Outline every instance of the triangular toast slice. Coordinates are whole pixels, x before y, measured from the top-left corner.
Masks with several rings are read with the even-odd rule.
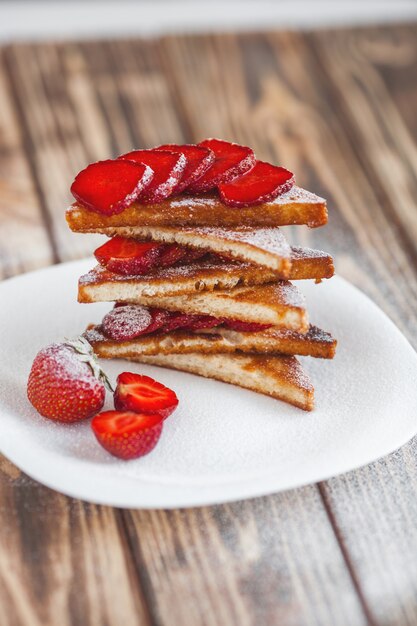
[[[129,276],[111,273],[102,267],[98,266],[80,278],[78,296],[79,301],[84,303],[110,299],[115,301],[116,297],[109,298],[108,294],[115,296],[127,290],[133,291],[139,296],[164,296],[209,291],[216,289],[226,290],[241,286],[247,286],[271,282],[284,277],[272,270],[258,267],[247,263],[214,260],[196,262],[188,265],[157,269],[147,275],[135,276]],[[292,247],[291,268],[288,278],[293,279],[314,279],[318,281],[332,276],[334,272],[333,260],[331,256],[322,251]]]
[[[178,228],[154,226],[121,226],[116,227],[103,228],[96,231],[111,237],[118,236],[137,239],[142,241],[149,240],[170,244],[176,244],[196,249],[201,249],[233,259],[269,268],[279,273],[281,278],[288,278],[291,267],[291,248],[280,228],[252,228],[234,229],[218,227],[186,227]]]
[[[100,326],[92,326],[86,331],[85,336],[98,356],[104,358],[133,358],[145,355],[201,353],[206,354],[243,352],[248,353],[298,355],[330,359],[334,357],[337,342],[330,334],[314,326],[310,326],[307,334],[301,334],[290,330],[271,328],[257,332],[240,332],[221,327],[203,331],[183,331],[179,330],[166,333],[152,333],[148,335],[143,335],[129,341],[115,341],[105,336],[102,331]]]
[[[134,282],[122,281],[114,281],[100,285],[94,290],[90,301],[112,301],[141,304],[148,307],[165,309],[170,311],[201,315],[208,315],[216,317],[288,328],[304,333],[308,331],[308,317],[305,307],[305,299],[299,290],[289,282],[281,281],[265,285],[249,287],[240,287],[227,291],[205,291],[173,296],[155,295],[148,296],[137,290]]]
[[[76,202],[67,210],[66,217],[70,228],[76,232],[97,232],[101,229],[108,227],[131,226],[219,226],[229,228],[279,226],[297,224],[306,224],[311,227],[318,227],[327,223],[327,209],[325,200],[299,187],[295,186],[287,192],[279,196],[273,201],[250,207],[234,208],[228,207],[222,203],[219,197],[214,194],[205,194],[197,196],[189,196],[185,194],[174,196],[156,204],[142,204],[134,203],[118,214],[109,216],[91,211]]]
[[[155,356],[140,356],[130,360],[179,370],[233,384],[261,393],[286,402],[304,410],[309,411],[314,408],[314,389],[310,380],[295,357],[285,356],[219,354],[194,354],[159,355]]]

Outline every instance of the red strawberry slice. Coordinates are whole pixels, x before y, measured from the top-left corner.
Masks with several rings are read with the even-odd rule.
[[[192,315],[176,312],[169,312],[170,316],[161,329],[162,332],[170,332],[182,328],[186,326],[192,322],[193,317]]]
[[[253,169],[242,177],[232,182],[220,184],[218,188],[223,203],[229,206],[236,207],[243,207],[250,206],[274,200],[277,196],[288,191],[294,184],[294,177],[291,172],[281,167],[275,166],[265,162],[257,161]]]
[[[140,305],[127,305],[114,308],[108,313],[104,317],[102,321],[102,328],[105,335],[114,340],[119,341],[131,340],[145,333],[152,322],[152,316],[148,309]]]
[[[152,168],[154,172],[154,176],[150,184],[139,197],[140,202],[147,203],[156,203],[161,201],[171,195],[181,178],[187,163],[187,160],[184,154],[160,150],[136,150],[120,156],[118,160],[127,160],[143,163]]]
[[[174,152],[178,154],[184,154],[188,161],[181,178],[173,192],[177,194],[181,192],[189,186],[195,183],[209,168],[215,162],[215,156],[212,150],[206,147],[199,145],[187,144],[183,145],[171,144],[165,144],[154,149]]]
[[[259,332],[267,329],[271,327],[268,323],[267,325],[263,324],[254,323],[237,320],[223,319],[222,321],[224,326],[232,330],[240,332]]]
[[[90,345],[84,338],[81,337],[75,341],[69,341],[64,344],[53,344],[41,350],[35,358],[28,378],[27,393],[29,401],[42,416],[60,422],[71,423],[90,418],[103,408],[105,397],[105,385],[111,389],[109,382],[103,371],[99,367]]]
[[[187,325],[182,328],[185,330],[190,330],[209,329],[219,325],[222,323],[222,320],[209,315],[193,315],[191,321]]]
[[[162,309],[151,309],[150,312],[152,317],[152,321],[146,330],[146,334],[148,334],[157,331],[164,326],[165,323],[169,320],[170,316],[170,312]]]
[[[163,419],[160,415],[154,414],[144,414],[132,412],[106,411],[95,416],[91,423],[93,431],[100,445],[113,455],[124,460],[128,460],[140,457],[149,453],[156,445],[161,435],[163,424]]]
[[[139,413],[151,413],[160,415],[164,419],[170,415],[178,406],[178,399],[176,395],[172,390],[148,376],[128,372],[124,372],[117,378],[117,384],[114,396],[114,404],[116,409],[123,411],[135,411]]]
[[[136,275],[145,274],[151,269],[157,265],[157,261],[164,246],[160,244],[152,242],[142,242],[118,236],[117,235],[95,250],[94,254],[99,263],[110,271],[118,274],[129,275]]]
[[[253,149],[233,143],[216,139],[208,139],[201,142],[197,145],[211,149],[215,155],[215,161],[205,174],[194,183],[187,188],[187,192],[194,193],[203,192],[213,188],[220,184],[229,182],[251,170],[255,164],[256,158]]]
[[[150,184],[153,177],[153,170],[145,164],[131,161],[107,160],[90,164],[76,176],[71,187],[71,191],[74,197],[89,210],[107,215],[118,214],[135,201],[138,197]]]
[[[190,248],[184,248],[184,255],[182,259],[182,263],[187,264],[188,264],[192,263],[207,255],[208,254],[207,250],[195,248],[196,249]]]
[[[182,247],[176,244],[169,244],[164,246],[163,250],[162,250],[158,260],[158,265],[161,267],[171,267],[176,263],[182,260],[186,253],[185,248]]]

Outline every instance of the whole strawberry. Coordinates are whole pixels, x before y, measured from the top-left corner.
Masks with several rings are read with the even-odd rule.
[[[100,368],[93,353],[90,345],[84,338],[80,337],[75,341],[50,345],[40,351],[35,358],[29,375],[27,389],[28,399],[39,413],[45,417],[61,422],[71,423],[92,417],[100,411],[103,406],[105,398],[105,385],[111,389],[110,385],[104,373]]]

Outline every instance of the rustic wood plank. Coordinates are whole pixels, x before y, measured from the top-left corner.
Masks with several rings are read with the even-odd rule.
[[[415,207],[415,199],[417,192],[417,150],[415,128],[415,112],[406,111],[407,117],[412,119],[413,126],[409,128],[393,97],[393,92],[399,92],[405,85],[409,106],[416,101],[416,91],[415,78],[417,70],[417,25],[412,27],[392,29],[346,30],[339,35],[331,32],[311,36],[316,52],[332,86],[335,103],[341,114],[349,123],[358,154],[358,160],[362,162],[370,180],[379,191],[380,201],[390,219],[402,226],[402,235],[413,252],[414,265],[417,265],[417,219]],[[384,68],[395,68],[396,82],[392,83],[392,73],[380,71]],[[402,81],[397,78],[400,66],[403,71]],[[408,95],[414,92],[414,99]]]
[[[2,626],[26,626],[54,624],[69,626],[107,624],[117,626],[121,624],[146,626],[149,621],[129,552],[119,528],[119,513],[114,509],[85,504],[70,499],[37,484],[25,476],[18,476],[10,465],[8,475],[0,473],[0,517],[2,531],[0,535],[0,601]]]
[[[317,490],[309,487],[286,494],[228,505],[182,511],[137,511],[126,513],[132,548],[150,604],[151,618],[155,624],[206,626],[272,624],[294,626],[366,624],[366,619],[350,579]]]
[[[3,52],[0,50],[0,193],[0,278],[8,277],[15,274],[51,264],[53,260],[53,252],[32,178],[29,164],[25,155],[23,139],[15,106],[10,94],[10,87],[5,68]]]

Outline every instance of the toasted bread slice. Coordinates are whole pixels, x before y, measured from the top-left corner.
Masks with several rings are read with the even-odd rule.
[[[295,224],[306,224],[313,228],[327,224],[327,209],[325,200],[301,188],[294,186],[291,190],[279,196],[275,200],[251,207],[235,208],[228,207],[222,203],[219,197],[213,194],[206,194],[195,196],[179,195],[155,204],[142,204],[134,203],[119,214],[107,216],[91,211],[76,202],[67,211],[66,218],[71,230],[78,232],[95,232],[106,227],[133,226],[216,226],[240,228],[246,226],[262,227],[267,226],[279,226]]]
[[[330,359],[334,357],[337,342],[330,334],[314,326],[310,326],[307,334],[301,334],[294,331],[272,328],[258,332],[239,332],[220,327],[204,331],[176,331],[165,333],[152,333],[148,335],[143,335],[133,340],[118,342],[110,339],[103,334],[100,326],[92,326],[86,331],[85,336],[98,356],[104,358],[133,358],[143,355],[201,353],[207,354],[216,353],[233,353],[237,352],[271,354],[299,355]]]
[[[225,354],[193,354],[162,355],[152,356],[139,356],[128,360],[175,369],[233,384],[273,397],[308,411],[314,409],[314,389],[309,378],[295,357],[285,356],[247,355]]]
[[[180,245],[203,250],[274,270],[283,278],[288,278],[291,267],[291,248],[282,232],[279,228],[251,228],[235,229],[216,227],[185,227],[179,228],[143,226],[122,226],[118,227],[102,228],[97,231],[110,237],[117,236],[142,240],[151,240],[163,243]]]
[[[135,281],[123,280],[105,282],[99,285],[90,293],[91,299],[82,298],[82,302],[112,301],[141,304],[145,306],[192,314],[204,314],[216,317],[277,326],[295,330],[304,333],[308,331],[308,317],[305,307],[305,299],[299,290],[289,282],[284,281],[251,287],[238,287],[229,291],[207,291],[167,296],[163,295],[144,295],[142,290],[138,289]]]
[[[133,288],[138,296],[166,296],[204,291],[211,291],[215,289],[227,290],[239,286],[247,286],[271,282],[284,277],[272,270],[245,263],[233,262],[217,261],[199,261],[193,264],[156,270],[147,275],[135,276],[127,276],[114,274],[99,266],[95,268],[80,278],[78,297],[80,302],[93,302],[116,289],[117,294],[123,289]],[[318,281],[324,278],[330,278],[334,273],[333,261],[331,256],[321,251],[304,248],[292,248],[292,263],[289,279],[314,279]]]

